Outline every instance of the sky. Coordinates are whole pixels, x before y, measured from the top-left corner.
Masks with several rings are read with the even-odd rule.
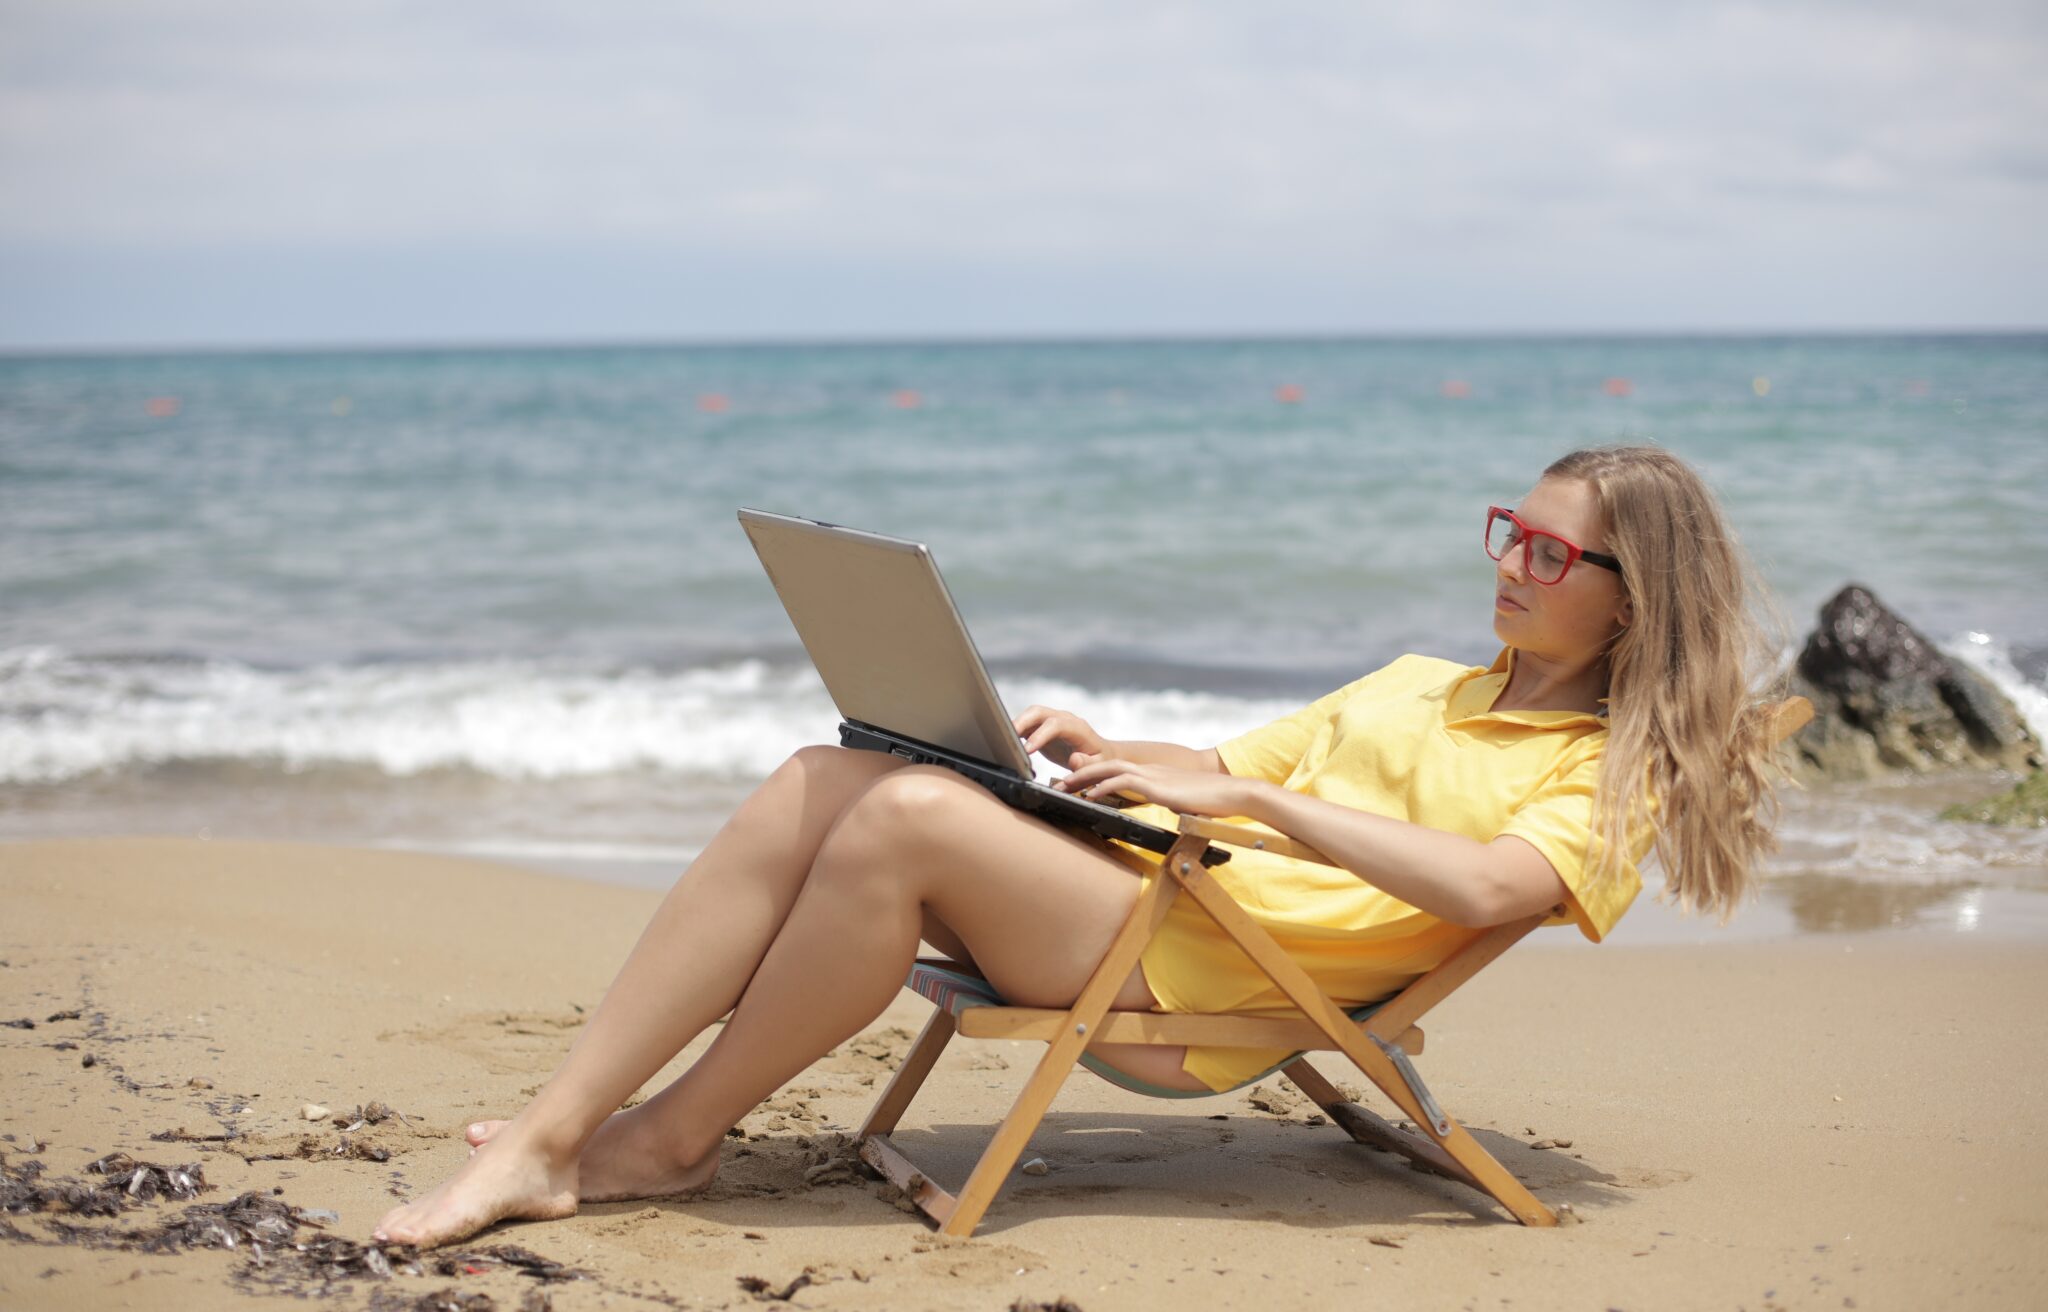
[[[0,349],[1068,336],[2010,329],[2048,327],[2048,4],[2018,3],[1639,3],[1080,3],[1066,0],[678,3],[674,0],[354,0],[0,0]]]

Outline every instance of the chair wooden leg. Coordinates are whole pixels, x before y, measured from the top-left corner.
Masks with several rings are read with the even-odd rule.
[[[859,1154],[866,1163],[903,1191],[910,1201],[934,1221],[943,1226],[953,1215],[958,1200],[929,1179],[884,1135],[875,1135],[860,1141]]]
[[[1002,1186],[1074,1064],[1081,1046],[1077,1044],[1063,1057],[1057,1043],[1049,1047],[984,1152],[958,1196],[950,1216],[941,1221],[941,1232],[960,1237],[970,1236]]]
[[[1313,1101],[1327,1114],[1333,1107],[1346,1101],[1341,1091],[1317,1072],[1304,1056],[1283,1068],[1281,1074]]]
[[[969,1236],[995,1197],[1065,1079],[1075,1065],[1167,911],[1179,886],[1156,872],[1150,877],[1134,908],[1067,1015],[1064,1030],[1054,1038],[964,1186],[951,1213],[940,1225],[944,1234]],[[1194,853],[1201,851],[1201,840],[1192,840]]]
[[[1403,1155],[1417,1166],[1477,1189],[1484,1187],[1438,1145],[1422,1136],[1402,1131],[1368,1109],[1344,1099],[1342,1094],[1302,1059],[1282,1070],[1285,1076],[1318,1104],[1336,1125],[1357,1142]]]
[[[1494,1198],[1522,1224],[1538,1228],[1557,1226],[1556,1214],[1532,1194],[1520,1181],[1485,1150],[1462,1125],[1452,1122],[1450,1132],[1437,1142],[1469,1175],[1476,1186]]]
[[[1398,1153],[1424,1169],[1488,1193],[1523,1224],[1539,1227],[1555,1226],[1556,1215],[1477,1142],[1463,1127],[1446,1116],[1447,1132],[1439,1138],[1426,1117],[1415,1117],[1421,1133],[1403,1131],[1364,1107],[1342,1100],[1342,1094],[1303,1061],[1298,1061],[1282,1072],[1322,1107],[1333,1121],[1356,1141]],[[1392,1085],[1361,1064],[1361,1071],[1398,1104],[1404,1100],[1396,1092],[1407,1093],[1405,1083]]]
[[[937,1007],[859,1130],[856,1138],[865,1139],[872,1135],[885,1135],[894,1129],[956,1030],[956,1020],[945,1007]]]
[[[1556,1216],[1447,1115],[1436,1125],[1423,1106],[1424,1091],[1412,1085],[1388,1054],[1350,1022],[1348,1017],[1245,911],[1196,862],[1168,856],[1168,871],[1260,968],[1346,1057],[1484,1189],[1522,1223],[1537,1226],[1556,1225]]]

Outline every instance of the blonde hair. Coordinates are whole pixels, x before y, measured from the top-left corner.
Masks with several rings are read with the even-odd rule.
[[[1595,492],[1610,553],[1619,559],[1633,615],[1609,648],[1609,727],[1593,824],[1597,850],[1594,880],[1611,878],[1632,847],[1628,837],[1654,818],[1657,853],[1669,892],[1686,911],[1711,906],[1724,922],[1752,890],[1753,861],[1775,847],[1775,739],[1770,711],[1775,690],[1762,685],[1778,662],[1757,614],[1768,604],[1712,493],[1688,465],[1660,447],[1628,446],[1579,450],[1554,461],[1543,477],[1584,481]]]

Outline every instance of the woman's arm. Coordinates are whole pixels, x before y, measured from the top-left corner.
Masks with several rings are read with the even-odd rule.
[[[1070,769],[1091,759],[1112,758],[1181,770],[1222,773],[1226,771],[1215,748],[1195,749],[1171,743],[1144,741],[1116,741],[1103,738],[1088,722],[1071,712],[1033,704],[1014,719],[1014,730],[1023,738],[1026,753],[1041,753],[1056,764]]]
[[[1221,774],[1228,774],[1216,748],[1195,749],[1171,743],[1142,741],[1113,741],[1105,743],[1106,755],[1144,764],[1162,766],[1175,769]]]
[[[1569,891],[1546,857],[1524,839],[1505,835],[1488,843],[1316,799],[1264,781],[1176,769],[1125,759],[1105,758],[1080,767],[1058,784],[1065,790],[1100,796],[1119,792],[1187,813],[1252,819],[1316,849],[1353,874],[1405,902],[1455,925],[1483,927],[1514,920],[1569,900]]]
[[[1312,846],[1349,871],[1400,900],[1454,924],[1477,928],[1505,923],[1568,901],[1570,892],[1547,858],[1524,839],[1508,835],[1486,842],[1364,812],[1253,780],[1245,809],[1236,813]]]

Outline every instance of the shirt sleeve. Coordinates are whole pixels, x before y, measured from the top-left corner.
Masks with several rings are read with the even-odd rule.
[[[1220,744],[1216,749],[1227,771],[1235,777],[1260,779],[1278,785],[1284,785],[1306,753],[1319,730],[1331,720],[1359,687],[1375,676],[1369,675],[1326,695],[1298,711]]]
[[[1639,823],[1630,835],[1628,855],[1606,879],[1594,880],[1604,846],[1593,832],[1593,809],[1600,776],[1602,755],[1596,751],[1548,781],[1511,815],[1501,834],[1515,836],[1530,844],[1548,860],[1571,894],[1568,918],[1593,942],[1605,938],[1642,889],[1638,867],[1654,843],[1655,827],[1649,819]],[[1563,918],[1548,923],[1567,923]]]

